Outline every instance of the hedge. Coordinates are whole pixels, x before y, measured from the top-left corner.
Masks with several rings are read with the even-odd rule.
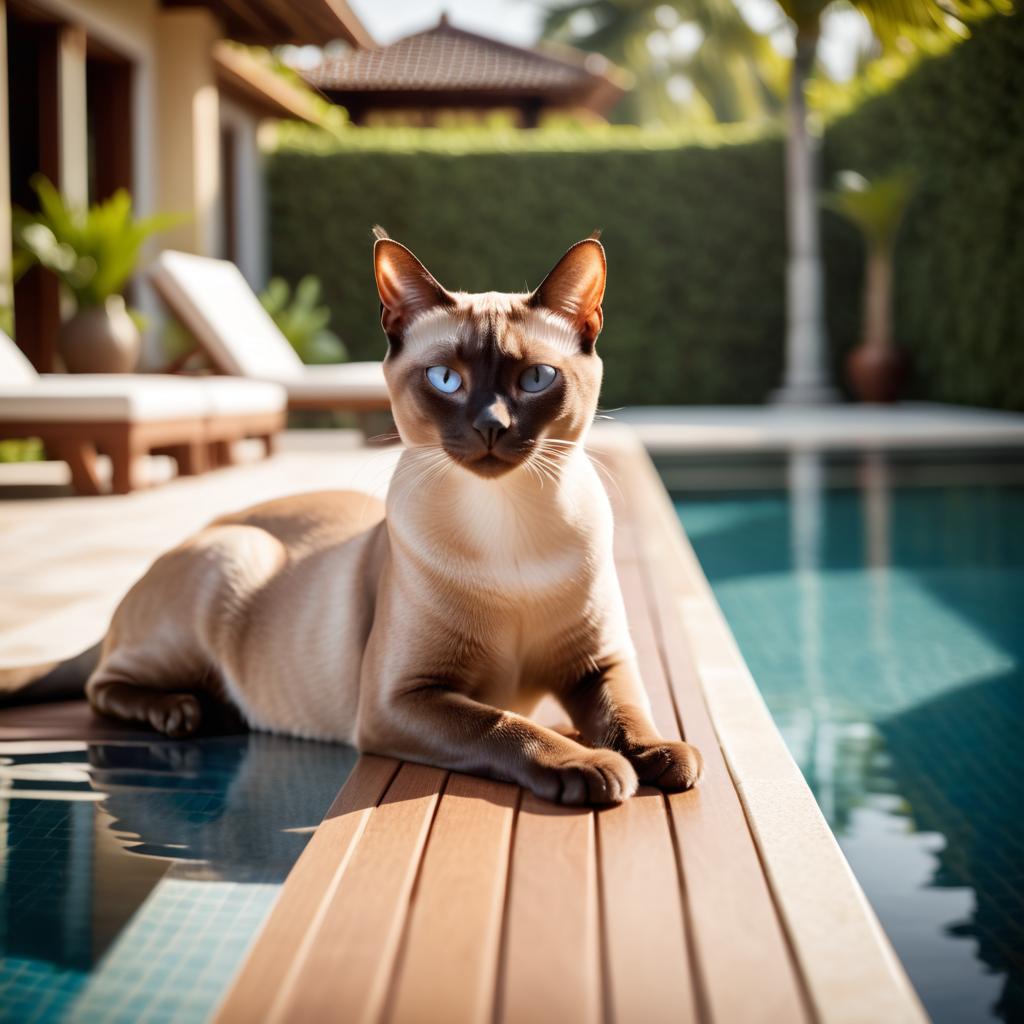
[[[566,246],[599,226],[610,257],[605,329],[599,344],[607,365],[603,405],[760,402],[780,380],[783,359],[785,258],[782,139],[737,127],[688,136],[609,127],[595,132],[500,132],[429,130],[352,130],[333,142],[283,144],[269,158],[272,270],[294,281],[310,271],[321,277],[334,324],[355,359],[379,357],[384,348],[369,257],[371,224],[379,223],[412,248],[447,287],[468,290],[521,290],[536,284]],[[850,166],[869,174],[901,163],[919,168],[921,184],[898,244],[897,336],[914,357],[913,396],[1024,409],[1024,244],[1024,20],[1015,16],[991,18],[945,56],[925,60],[897,85],[830,124],[825,141],[826,174]],[[824,215],[830,342],[837,371],[844,352],[858,340],[862,247],[856,233],[831,215]]]

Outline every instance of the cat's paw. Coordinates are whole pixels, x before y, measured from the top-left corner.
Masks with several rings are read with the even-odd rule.
[[[193,735],[198,730],[202,716],[201,705],[195,697],[189,694],[155,694],[146,712],[150,725],[159,732],[172,738],[181,738]]]
[[[644,747],[638,751],[630,753],[629,758],[636,770],[641,783],[654,786],[666,792],[676,792],[690,789],[700,780],[704,769],[703,759],[698,749],[688,743],[664,741]]]
[[[530,782],[530,788],[542,798],[566,805],[601,805],[618,803],[632,796],[636,791],[638,784],[637,773],[627,759],[614,751],[601,749],[581,749],[579,754],[553,765],[541,767]]]

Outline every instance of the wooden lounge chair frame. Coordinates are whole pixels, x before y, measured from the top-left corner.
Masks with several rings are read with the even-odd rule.
[[[0,438],[41,438],[50,456],[67,462],[71,472],[73,489],[80,495],[95,496],[104,492],[96,464],[97,453],[108,455],[112,464],[112,491],[116,494],[128,494],[138,486],[136,460],[147,454],[164,454],[173,457],[181,477],[232,464],[231,443],[247,437],[261,440],[267,456],[274,452],[274,435],[284,427],[284,412],[202,418],[202,417],[169,420],[47,421],[0,421]]]

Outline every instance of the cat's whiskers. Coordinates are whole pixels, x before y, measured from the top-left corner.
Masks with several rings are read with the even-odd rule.
[[[583,442],[551,438],[546,438],[535,443],[541,446],[545,446],[547,454],[555,456],[567,456],[575,449],[584,447]],[[594,451],[588,451],[587,455],[597,471],[607,480],[621,498],[622,492],[617,479],[610,469]]]
[[[411,495],[418,492],[424,482],[433,476],[438,469],[451,461],[450,457],[441,445],[437,444],[427,445],[408,445],[394,475],[400,484],[397,488],[393,485],[389,492],[389,497],[396,501],[392,511],[400,515]]]

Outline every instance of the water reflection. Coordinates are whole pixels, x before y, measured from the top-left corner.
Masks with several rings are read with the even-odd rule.
[[[216,914],[226,921],[231,901],[246,907],[246,889],[271,894],[287,873],[353,767],[356,754],[349,748],[256,733],[188,742],[0,743],[0,1019],[58,1019],[92,974],[116,974],[123,944],[117,941],[134,921],[146,918],[145,940],[156,948],[190,940],[188,934],[175,934],[165,892],[174,892],[179,907],[183,883],[218,888]],[[213,949],[219,941],[213,916],[205,921],[201,898],[191,897],[192,952],[206,941]],[[40,1012],[40,990],[44,985],[69,997],[52,1001],[51,1012]],[[257,923],[248,905],[247,931]],[[269,896],[258,903],[262,913],[269,905]]]
[[[776,491],[689,493],[679,503],[682,518],[764,696],[930,1013],[940,1024],[991,1019],[1024,1022],[1024,818],[1019,779],[1019,738],[1024,725],[1024,530],[1024,488],[996,482],[990,474],[972,487],[957,468],[943,476],[880,452],[845,461],[842,487],[831,486],[831,460],[811,451],[791,455]],[[978,478],[977,460],[966,469]]]

